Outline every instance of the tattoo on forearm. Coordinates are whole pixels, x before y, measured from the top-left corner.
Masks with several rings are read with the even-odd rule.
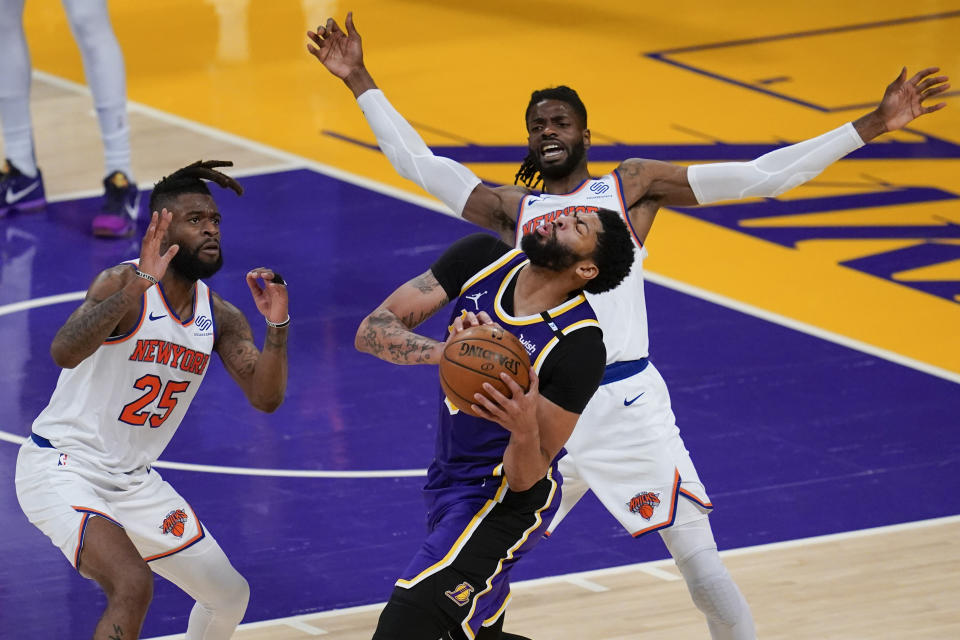
[[[284,329],[269,329],[266,335],[264,345],[264,350],[283,350],[286,348],[287,340],[287,331]]]
[[[113,626],[113,634],[108,636],[108,640],[123,640],[124,635],[122,629],[119,625],[115,624]]]
[[[384,309],[375,312],[369,316],[365,324],[365,330],[357,337],[357,345],[364,351],[385,360],[399,364],[420,364],[433,362],[432,351],[438,341],[412,333],[406,323],[389,311]]]
[[[56,334],[55,341],[60,343],[71,353],[76,355],[92,353],[111,332],[139,298],[129,295],[125,289],[121,289],[104,300],[89,298],[85,304],[89,304],[86,309],[82,308],[77,310]]]

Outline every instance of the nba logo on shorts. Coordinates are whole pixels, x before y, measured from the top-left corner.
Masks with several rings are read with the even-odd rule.
[[[57,467],[58,465],[58,467],[67,465],[68,454],[62,453],[60,453],[59,455]]]

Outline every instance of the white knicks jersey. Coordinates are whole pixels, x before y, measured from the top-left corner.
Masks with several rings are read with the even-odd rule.
[[[215,341],[211,294],[206,284],[197,281],[192,317],[181,320],[168,305],[160,285],[152,286],[144,293],[139,321],[129,334],[109,338],[75,368],[63,370],[48,405],[33,423],[33,433],[48,439],[56,449],[115,472],[128,472],[156,461],[176,431],[206,372]]]
[[[612,210],[621,214],[634,240],[634,261],[630,273],[618,287],[601,294],[586,294],[602,328],[608,364],[639,359],[649,356],[649,343],[643,279],[643,261],[648,253],[633,231],[626,209],[619,174],[615,171],[596,179],[588,179],[571,193],[559,195],[549,194],[530,194],[523,198],[518,211],[516,243],[519,247],[522,236],[562,215],[595,211],[601,208]]]

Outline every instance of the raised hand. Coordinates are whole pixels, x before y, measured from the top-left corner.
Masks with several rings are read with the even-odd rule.
[[[886,89],[882,100],[876,111],[882,120],[887,131],[900,129],[916,118],[941,109],[947,105],[944,101],[931,106],[924,106],[923,102],[945,92],[950,88],[949,79],[946,75],[932,76],[939,71],[939,67],[932,67],[921,70],[908,79],[906,66],[899,75]]]
[[[164,275],[170,262],[179,250],[179,245],[175,244],[168,247],[165,252],[161,253],[161,249],[165,239],[166,233],[172,219],[172,213],[164,208],[160,213],[153,211],[151,221],[146,231],[141,244],[141,252],[139,262],[139,271],[151,275],[159,281]]]
[[[342,31],[334,19],[329,18],[325,25],[319,26],[316,32],[308,31],[307,36],[314,44],[307,44],[308,51],[315,57],[334,75],[345,80],[351,75],[364,67],[361,37],[353,25],[352,12],[348,12],[345,23],[347,31]]]
[[[288,317],[288,295],[286,283],[279,274],[268,268],[262,267],[250,270],[246,275],[246,280],[258,310],[267,320],[276,324],[285,322]],[[264,283],[261,288],[258,279]]]

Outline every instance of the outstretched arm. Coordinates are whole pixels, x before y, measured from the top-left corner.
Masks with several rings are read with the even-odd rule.
[[[513,244],[518,205],[525,191],[517,187],[492,188],[482,184],[477,176],[466,167],[448,158],[435,156],[419,135],[391,104],[379,89],[364,65],[361,38],[353,23],[352,13],[347,13],[345,33],[332,18],[307,36],[313,42],[306,47],[332,74],[341,79],[354,94],[383,152],[400,175],[411,180],[446,204],[455,213],[474,223],[497,232],[508,243]]]
[[[259,268],[248,272],[246,279],[258,309],[264,316],[268,325],[262,353],[255,345],[249,323],[240,310],[215,294],[213,300],[218,336],[214,347],[228,372],[241,388],[252,406],[262,411],[274,412],[284,400],[287,380],[287,340],[289,324],[287,286],[271,269]],[[264,282],[263,288],[259,285],[258,279]]]
[[[946,102],[924,107],[924,102],[945,92],[950,88],[947,76],[934,76],[940,69],[932,67],[920,71],[907,80],[906,67],[886,89],[883,98],[876,109],[856,120],[815,138],[775,150],[749,162],[719,163],[683,167],[662,162],[634,159],[625,161],[619,168],[626,197],[631,206],[643,200],[655,203],[656,207],[644,206],[636,208],[647,216],[659,206],[685,206],[752,197],[774,197],[817,176],[828,166],[883,133],[900,129],[915,119],[943,108]],[[634,220],[634,227],[649,227],[650,220]]]

